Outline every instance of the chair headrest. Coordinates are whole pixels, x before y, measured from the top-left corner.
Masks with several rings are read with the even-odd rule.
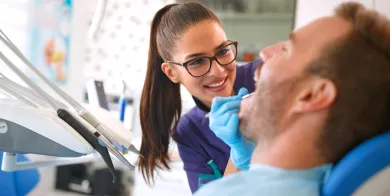
[[[326,196],[335,195],[351,195],[361,186],[367,181],[390,165],[390,132],[387,132],[371,139],[359,145],[345,156],[340,162],[336,164],[331,173],[325,182],[322,188],[322,195]]]

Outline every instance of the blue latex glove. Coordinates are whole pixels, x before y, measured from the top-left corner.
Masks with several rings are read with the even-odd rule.
[[[228,97],[215,97],[212,102],[211,109],[209,116],[209,126],[211,130],[215,133],[217,137],[224,141],[225,143],[231,147],[231,158],[235,166],[243,170],[248,170],[255,144],[245,139],[240,133],[238,129],[239,123],[238,113],[242,97],[249,93],[246,88],[241,88],[237,95]]]

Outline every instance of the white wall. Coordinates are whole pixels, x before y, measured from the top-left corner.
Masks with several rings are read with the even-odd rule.
[[[217,15],[220,19],[227,35],[228,39],[237,40],[239,43],[239,53],[249,49],[251,51],[257,54],[259,50],[267,46],[275,43],[281,41],[286,40],[288,36],[292,29],[293,17],[293,13],[280,13],[278,14],[268,14],[270,15],[262,14],[242,14],[241,18],[240,15],[232,15],[231,17],[227,17],[223,15]],[[251,45],[254,48],[246,48]]]
[[[84,63],[84,56],[83,54],[85,50],[88,27],[88,21],[90,18],[85,10],[89,10],[90,4],[86,1],[76,1],[72,1],[74,6],[73,14],[70,49],[70,62],[68,82],[64,85],[59,85],[65,92],[78,101],[82,101],[82,92],[86,80],[81,71],[80,71]],[[26,0],[0,0],[0,11],[5,17],[0,18],[0,27],[4,32],[22,52],[28,59],[31,55],[31,27],[33,23],[34,13],[32,1]],[[0,44],[0,48],[5,55],[17,66],[27,74],[32,74],[31,70],[16,57],[10,50],[6,49],[4,44]],[[13,80],[24,84],[1,60],[0,63],[0,72]],[[47,85],[43,85],[43,80],[34,81],[43,88],[48,89]],[[45,70],[39,70],[43,72]]]
[[[390,1],[388,0],[373,0],[375,8],[383,14],[384,14],[388,17],[390,18]]]
[[[64,91],[77,101],[82,101],[83,97],[83,89],[87,80],[81,71],[84,66],[84,55],[86,46],[88,27],[89,29],[88,23],[90,19],[89,12],[87,12],[90,5],[88,1],[82,0],[84,1],[73,0],[73,15],[71,36],[70,51],[70,60],[68,84],[61,86]]]
[[[380,5],[384,7],[383,5],[387,5],[387,11],[386,8],[380,8],[384,11],[385,9],[390,15],[390,1],[388,0],[297,0],[296,14],[295,27],[298,28],[310,22],[311,21],[320,17],[332,14],[334,8],[342,2],[353,1],[357,1],[370,8],[374,8],[375,4],[377,8],[379,4]]]
[[[29,27],[29,18],[31,17],[30,6],[28,0],[17,0],[19,1],[11,0],[0,0],[0,13],[6,17],[0,17],[0,28],[11,41],[20,49],[22,53],[28,56],[30,51],[29,50],[29,41],[28,37]],[[1,42],[0,45],[0,51],[12,62],[20,69],[24,71],[27,67],[22,63],[20,61],[18,57]],[[0,72],[17,83],[24,84],[20,78],[0,59]],[[9,19],[12,18],[12,20]]]

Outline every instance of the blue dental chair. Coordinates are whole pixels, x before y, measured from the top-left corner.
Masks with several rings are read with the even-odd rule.
[[[37,169],[30,169],[26,170],[23,170],[11,172],[5,172],[1,170],[0,171],[0,195],[3,196],[23,196],[28,194],[36,185],[39,181],[40,176]],[[17,161],[30,161],[23,155],[18,154]],[[3,156],[3,152],[0,152],[0,164],[1,166]]]
[[[322,188],[322,195],[327,196],[368,195],[372,196],[379,195],[390,195],[390,131],[373,138],[361,144],[350,152],[336,165],[324,184]]]

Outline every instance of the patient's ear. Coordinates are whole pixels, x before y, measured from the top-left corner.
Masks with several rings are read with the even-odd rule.
[[[179,83],[179,81],[180,81],[177,73],[176,70],[173,69],[169,64],[169,63],[164,62],[163,64],[162,62],[161,68],[162,70],[169,79],[174,83]]]
[[[293,106],[293,112],[298,113],[307,112],[311,112],[321,110],[330,107],[335,100],[337,95],[337,90],[335,84],[331,81],[327,79],[321,78],[314,78],[309,84],[304,86],[308,86],[303,88],[303,90],[299,92],[296,100]]]

